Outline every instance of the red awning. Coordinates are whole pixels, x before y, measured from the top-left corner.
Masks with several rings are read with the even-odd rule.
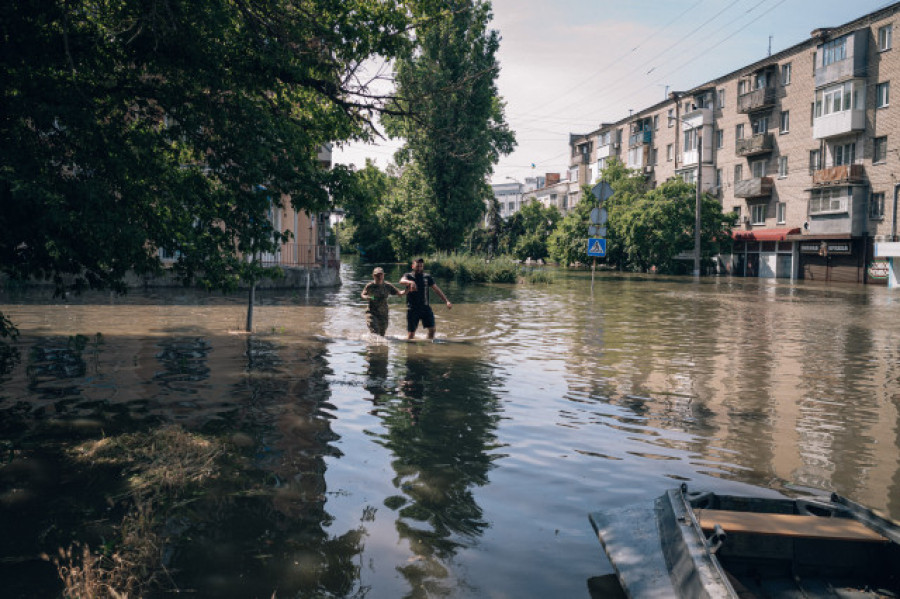
[[[737,241],[785,241],[787,235],[800,234],[800,228],[770,228],[768,229],[759,229],[751,231],[737,231],[733,232],[733,238]]]

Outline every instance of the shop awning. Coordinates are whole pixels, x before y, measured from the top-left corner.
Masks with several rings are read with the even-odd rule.
[[[800,234],[800,227],[796,228],[779,228],[759,229],[751,231],[737,231],[733,232],[733,238],[737,241],[785,241],[788,235]]]

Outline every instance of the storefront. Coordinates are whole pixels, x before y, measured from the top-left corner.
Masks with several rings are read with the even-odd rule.
[[[840,239],[826,238],[805,238],[798,242],[800,257],[801,278],[805,280],[854,283],[867,283],[866,268],[867,247],[865,238],[845,238]]]
[[[800,233],[800,228],[783,229],[761,229],[753,231],[739,231],[733,233],[734,244],[728,272],[734,276],[768,278],[796,278],[798,260],[796,244],[787,237]]]

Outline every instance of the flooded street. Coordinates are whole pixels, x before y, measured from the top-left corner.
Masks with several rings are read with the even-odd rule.
[[[900,292],[888,289],[729,278],[700,280],[598,273],[592,292],[589,272],[557,272],[553,285],[458,285],[439,280],[454,306],[435,306],[438,343],[405,343],[405,305],[392,298],[388,341],[367,335],[361,293],[372,267],[344,264],[341,288],[258,293],[254,336],[239,333],[246,316],[246,298],[180,290],[131,293],[125,297],[95,293],[56,301],[45,289],[0,291],[0,309],[20,328],[19,355],[0,364],[0,585],[6,597],[53,597],[62,588],[54,565],[40,557],[79,542],[100,550],[122,515],[124,486],[136,484],[133,472],[90,458],[84,443],[173,427],[227,447],[228,468],[208,468],[189,494],[150,502],[161,523],[162,588],[193,592],[196,597],[589,597],[588,580],[612,572],[586,514],[658,495],[681,483],[733,492],[757,485],[787,492],[799,486],[834,490],[900,520]],[[397,283],[401,267],[390,267],[386,279]]]

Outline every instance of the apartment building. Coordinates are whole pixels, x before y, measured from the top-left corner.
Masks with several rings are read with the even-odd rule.
[[[719,270],[739,276],[776,277],[875,284],[887,282],[887,261],[874,255],[874,243],[897,240],[897,215],[895,196],[896,174],[900,165],[900,106],[890,104],[890,85],[900,83],[900,49],[893,50],[892,33],[900,17],[900,3],[895,3],[837,27],[815,29],[807,40],[690,90],[670,94],[669,99],[584,135],[570,135],[571,167],[581,182],[594,183],[607,160],[616,157],[648,179],[652,186],[676,176],[693,183],[700,176],[702,190],[719,198],[725,211],[737,211],[740,220],[734,230],[734,254],[720,257]]]
[[[575,180],[562,179],[560,173],[547,173],[542,176],[526,177],[523,183],[510,177],[508,182],[492,184],[493,197],[497,200],[501,217],[508,218],[520,210],[524,204],[530,201],[538,201],[546,207],[554,206],[564,214],[576,203],[580,185]]]

